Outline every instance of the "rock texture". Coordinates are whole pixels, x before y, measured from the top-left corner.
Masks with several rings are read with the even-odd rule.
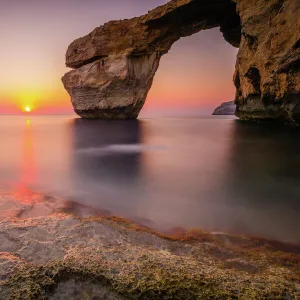
[[[243,119],[269,119],[295,121],[300,121],[300,0],[272,0],[268,1],[260,0],[237,0],[237,11],[241,18],[242,32],[242,37],[239,51],[237,57],[236,69],[234,79],[237,91],[236,96],[237,112],[237,116]]]
[[[213,115],[234,115],[236,110],[236,104],[235,106],[234,101],[228,101],[230,102],[226,102],[222,103],[219,107],[217,107],[213,113]]]
[[[171,235],[161,234],[124,219],[112,216],[98,217],[79,216],[69,209],[74,205],[63,199],[28,191],[24,197],[17,193],[1,194],[0,205],[5,202],[16,203],[16,212],[21,199],[29,213],[35,205],[50,207],[47,214],[31,216],[20,214],[8,215],[4,213],[0,217],[0,300],[91,299],[126,300],[131,299],[152,300],[236,299],[252,300],[261,299],[271,300],[278,299],[300,299],[300,248],[296,245],[288,245],[275,242],[236,236],[223,233],[210,234],[197,229],[189,230],[177,230]],[[1,211],[8,212],[15,207],[4,205]]]
[[[235,0],[174,0],[151,11],[146,15],[128,20],[109,22],[96,29],[86,36],[76,40],[70,45],[66,55],[66,65],[74,69],[65,75],[62,80],[71,97],[75,112],[85,118],[136,118],[144,104],[162,55],[166,54],[174,43],[182,37],[191,35],[202,30],[219,27],[226,41],[239,48],[234,79],[237,90],[236,96],[237,114],[241,119],[276,119],[293,121],[300,120],[300,86],[299,82],[300,32],[299,20],[300,4],[298,0]]]

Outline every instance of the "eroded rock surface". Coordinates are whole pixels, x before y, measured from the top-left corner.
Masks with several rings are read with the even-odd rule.
[[[242,35],[240,49],[238,53],[234,80],[237,90],[236,98],[237,110],[237,116],[243,119],[272,119],[281,120],[300,121],[300,0],[272,0],[268,1],[258,0],[237,0],[237,10],[241,19],[242,31]]]
[[[111,119],[136,118],[144,104],[162,55],[166,54],[174,43],[182,37],[191,35],[202,30],[219,27],[226,41],[239,48],[234,79],[236,90],[237,116],[243,119],[272,119],[286,121],[300,121],[300,115],[300,2],[296,0],[235,0],[174,0],[151,11],[146,15],[128,20],[109,22],[96,29],[86,36],[76,40],[70,45],[66,55],[66,65],[74,69],[63,77],[63,83],[70,95],[75,112],[83,118],[100,118]]]
[[[48,205],[50,197],[53,210],[47,215],[25,218],[18,214],[7,218],[1,215],[0,224],[0,299],[10,300],[69,299],[109,299],[113,300],[134,299],[243,299],[300,299],[300,246],[277,243],[260,239],[254,239],[222,233],[207,233],[197,229],[188,231],[182,230],[175,235],[165,235],[118,217],[81,217],[65,212],[68,207],[62,199],[32,193],[33,202]]]

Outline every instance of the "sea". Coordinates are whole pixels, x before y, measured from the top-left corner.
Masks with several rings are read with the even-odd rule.
[[[184,118],[162,118],[119,121],[85,120],[71,116],[0,116],[0,197],[9,191],[25,190],[63,198],[72,203],[72,213],[82,216],[86,214],[96,216],[102,213],[129,219],[152,229],[164,232],[181,229],[186,230],[197,228],[211,232],[224,232],[300,244],[300,132],[298,128],[266,123],[248,123],[227,116]],[[0,202],[0,222],[1,210],[11,209]]]

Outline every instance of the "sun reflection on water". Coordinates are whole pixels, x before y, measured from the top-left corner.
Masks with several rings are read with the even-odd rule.
[[[22,154],[23,157],[22,161],[21,182],[27,187],[34,183],[34,182],[36,178],[36,166],[35,162],[34,145],[34,137],[31,124],[31,120],[30,119],[26,119],[26,123],[24,135]]]

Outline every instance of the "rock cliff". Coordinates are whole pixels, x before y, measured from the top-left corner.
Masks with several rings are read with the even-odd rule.
[[[237,116],[243,119],[269,119],[295,121],[300,121],[300,0],[272,0],[268,1],[260,0],[237,0],[237,11],[241,19],[242,35],[239,52],[237,56],[236,68],[234,79],[237,91],[236,96],[237,112]]]
[[[167,53],[173,44],[182,37],[191,35],[202,30],[219,27],[226,41],[239,48],[234,79],[237,91],[236,95],[237,115],[243,119],[261,119],[300,120],[300,73],[299,69],[300,59],[300,29],[299,22],[300,4],[298,0],[235,0],[173,0],[141,17],[120,21],[111,21],[96,29],[86,36],[76,40],[69,46],[66,56],[66,65],[73,69],[62,78],[65,88],[69,92],[75,112],[83,118],[100,118],[111,119],[136,118],[144,104],[162,55]]]

